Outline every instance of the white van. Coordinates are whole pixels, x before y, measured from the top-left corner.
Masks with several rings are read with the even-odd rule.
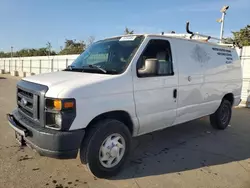
[[[173,35],[126,35],[107,39],[96,42],[86,50],[66,69],[62,71],[44,74],[23,78],[17,85],[17,107],[12,113],[7,115],[9,123],[15,131],[16,137],[21,144],[26,144],[38,151],[41,155],[58,158],[76,158],[79,150],[81,162],[87,165],[91,172],[97,177],[106,177],[116,175],[128,156],[131,145],[131,138],[140,135],[172,126],[205,116],[210,115],[211,125],[217,129],[225,129],[231,120],[232,107],[240,103],[240,99],[242,83],[241,65],[235,49],[203,41],[178,37]]]

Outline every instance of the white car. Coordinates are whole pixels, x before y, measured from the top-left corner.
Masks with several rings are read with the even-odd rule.
[[[126,35],[107,39],[96,42],[85,51],[66,69],[62,71],[44,74],[23,78],[17,85],[17,107],[12,113],[7,115],[9,123],[15,131],[17,139],[23,144],[28,144],[42,155],[57,158],[76,158],[79,150],[81,162],[87,165],[91,172],[97,177],[108,177],[117,174],[128,155],[131,147],[131,138],[137,136],[202,117],[210,115],[211,125],[217,129],[225,129],[231,120],[232,107],[240,103],[242,80],[241,65],[235,49],[203,41],[165,35]]]

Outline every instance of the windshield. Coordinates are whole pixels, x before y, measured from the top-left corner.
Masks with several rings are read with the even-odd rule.
[[[105,73],[108,74],[119,74],[125,71],[131,60],[139,47],[141,43],[144,38],[143,36],[123,36],[125,37],[120,37],[99,41],[93,44],[88,48],[71,64],[67,70],[81,70],[84,72]]]

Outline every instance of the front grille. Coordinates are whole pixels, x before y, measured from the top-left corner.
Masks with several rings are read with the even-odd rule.
[[[18,93],[22,95],[23,95],[28,98],[33,99],[33,94],[29,92],[23,90],[19,88],[18,89]]]
[[[20,110],[25,114],[30,117],[33,118],[33,113],[32,113],[24,108],[22,106],[18,105],[19,110]]]
[[[21,115],[27,119],[34,122],[34,124],[44,125],[44,108],[45,94],[48,89],[48,87],[46,86],[34,83],[21,80],[17,85],[17,104],[18,110],[20,114]]]
[[[38,110],[34,109],[37,108],[37,104],[34,103],[37,101],[34,101],[35,98],[33,93],[23,90],[25,89],[17,88],[17,99],[18,109],[24,113],[26,115],[33,119],[36,119],[37,115],[37,114],[34,113]]]

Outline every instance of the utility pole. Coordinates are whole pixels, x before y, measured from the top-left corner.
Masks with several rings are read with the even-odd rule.
[[[222,12],[222,16],[221,19],[218,19],[217,22],[221,23],[220,36],[220,42],[221,44],[223,40],[224,30],[224,25],[226,12],[229,8],[229,6],[225,5],[227,6],[223,6],[220,12]]]
[[[52,47],[50,42],[47,42],[46,46],[47,45],[48,52],[48,56],[50,56],[51,48]]]
[[[13,58],[13,46],[11,46],[11,61],[9,62],[9,72],[11,72],[11,64],[14,64],[12,63],[13,60],[12,59]],[[11,62],[11,63],[10,63]]]
[[[13,57],[13,46],[11,46],[11,60]]]
[[[51,61],[51,71],[53,72],[53,60],[50,60],[50,56],[51,48],[52,47],[50,42],[47,42],[46,47],[47,45],[48,55],[48,64],[50,67],[49,63],[50,64]]]

